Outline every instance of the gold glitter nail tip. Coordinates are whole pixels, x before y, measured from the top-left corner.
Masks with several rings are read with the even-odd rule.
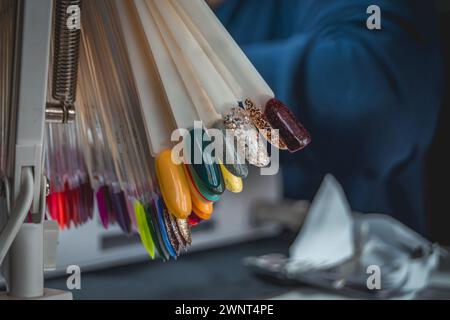
[[[274,129],[263,112],[262,112],[261,108],[257,107],[253,101],[249,99],[246,99],[243,104],[243,105],[249,116],[254,126],[258,129],[260,133],[268,142],[276,147],[281,150],[286,150],[288,149],[286,145],[281,138],[278,130]]]
[[[245,155],[245,157],[250,164],[259,167],[267,167],[270,163],[270,159],[267,151],[265,142],[252,122],[246,110],[235,106],[230,113],[224,116],[224,124],[227,129],[234,131],[234,135],[237,141],[238,152]]]

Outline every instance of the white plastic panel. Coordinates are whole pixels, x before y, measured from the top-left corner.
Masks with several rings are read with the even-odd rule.
[[[41,180],[42,159],[45,119],[45,110],[47,89],[51,33],[53,0],[22,0],[23,10],[21,38],[19,83],[18,90],[18,109],[16,139],[16,156],[14,184],[15,188],[14,193],[17,196],[22,167],[26,166],[35,167],[35,190],[40,190]],[[39,204],[39,192],[36,191],[33,212],[37,212]]]

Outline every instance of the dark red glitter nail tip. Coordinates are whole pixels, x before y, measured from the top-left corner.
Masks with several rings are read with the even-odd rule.
[[[311,142],[311,136],[295,116],[289,109],[289,108],[280,101],[276,99],[270,99],[266,106],[265,115],[272,127],[279,130],[280,136],[287,146],[288,150],[293,153],[301,150],[308,146]]]

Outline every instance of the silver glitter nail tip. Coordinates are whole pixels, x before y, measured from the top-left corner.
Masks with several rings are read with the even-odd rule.
[[[177,219],[177,225],[181,235],[187,244],[187,245],[191,245],[192,244],[191,229],[189,225],[188,220],[184,219]]]
[[[240,108],[232,108],[231,112],[224,117],[224,124],[227,129],[235,131],[233,132],[237,140],[238,152],[241,154],[245,154],[245,157],[250,164],[259,167],[265,167],[269,165],[270,161],[264,140],[260,135],[258,131],[252,122],[248,113],[244,110]]]

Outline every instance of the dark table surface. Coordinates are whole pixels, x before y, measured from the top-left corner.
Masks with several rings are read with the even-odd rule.
[[[291,236],[284,235],[277,238],[268,239],[206,251],[193,253],[183,256],[177,261],[168,262],[152,261],[82,274],[82,289],[78,291],[73,291],[74,299],[131,299],[135,300],[150,299],[185,299],[192,300],[215,299],[225,300],[254,299],[266,299],[280,297],[286,299],[346,299],[343,297],[311,288],[287,286],[264,280],[254,276],[241,262],[244,257],[272,253],[286,253],[292,240]],[[418,295],[418,299],[450,299],[450,261],[444,261],[439,272],[428,289]],[[66,278],[50,280],[46,283],[47,287],[66,290]]]

